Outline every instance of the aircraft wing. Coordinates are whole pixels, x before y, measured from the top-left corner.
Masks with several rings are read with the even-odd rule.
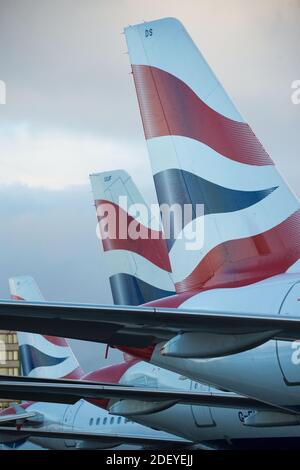
[[[18,400],[29,400],[73,404],[82,399],[88,400],[107,399],[124,400],[161,403],[167,407],[171,406],[177,403],[193,405],[211,406],[244,409],[269,410],[275,410],[275,407],[244,396],[226,392],[199,392],[183,391],[176,389],[161,389],[113,384],[61,379],[44,379],[25,377],[12,377],[0,376],[0,398],[8,398]]]
[[[39,429],[25,426],[17,430],[14,428],[6,426],[0,426],[0,434],[11,435],[15,438],[29,437],[40,437],[53,438],[99,442],[99,444],[103,444],[107,443],[109,447],[126,444],[155,445],[161,447],[168,445],[182,445],[184,446],[193,445],[193,442],[184,439],[179,437],[170,435],[169,437],[151,437],[140,435],[138,436],[114,433],[97,432],[97,433],[81,431],[63,430],[63,431],[47,429]]]
[[[165,343],[163,354],[178,356],[178,350],[182,351],[183,357],[214,357],[241,351],[254,347],[270,339],[293,340],[300,337],[300,318],[292,315],[287,316],[269,313],[262,314],[209,311],[144,307],[73,304],[41,302],[0,301],[0,328],[100,342],[115,346],[124,346],[138,348],[143,348],[159,343]],[[201,350],[185,352],[186,342],[182,341],[185,334],[196,335],[196,346]],[[180,347],[176,349],[176,344],[181,339]],[[191,337],[188,342],[189,348],[192,343]]]

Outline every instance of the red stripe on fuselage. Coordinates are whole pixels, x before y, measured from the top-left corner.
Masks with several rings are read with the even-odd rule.
[[[132,68],[146,139],[170,135],[176,135],[188,137],[199,141],[207,145],[220,154],[228,158],[245,164],[256,165],[267,165],[274,164],[247,123],[235,121],[222,115],[211,108],[205,103],[181,80],[169,73],[158,68],[144,65],[133,65]]]
[[[121,378],[128,369],[134,365],[138,360],[134,358],[133,360],[109,366],[89,373],[83,376],[82,379],[84,381],[92,381],[105,383],[110,384],[118,384]],[[88,401],[102,408],[107,409],[110,399],[103,398],[105,399],[88,399]]]
[[[187,292],[177,295],[173,295],[162,299],[158,299],[144,304],[144,306],[148,306],[166,308],[180,308],[181,304],[194,295],[198,294],[198,292]],[[151,343],[148,347],[144,348],[136,348],[121,346],[117,348],[125,353],[138,358],[146,361],[150,361],[155,347],[155,345]]]
[[[116,204],[106,200],[96,200],[97,214],[102,238],[102,242],[104,251],[115,250],[125,250],[136,253],[162,269],[171,272],[171,268],[165,240],[162,232],[153,230],[139,223],[125,211]],[[133,239],[130,230],[130,224],[136,224],[134,231],[140,234],[138,239]],[[101,214],[98,209],[102,205]],[[106,211],[105,208],[113,208]]]

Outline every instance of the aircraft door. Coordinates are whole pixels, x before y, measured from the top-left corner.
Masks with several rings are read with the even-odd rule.
[[[216,425],[212,417],[210,407],[206,406],[191,405],[191,410],[195,423],[198,427],[203,427],[214,426]],[[190,390],[194,392],[209,392],[209,386],[202,384],[197,382],[191,381],[191,385]]]
[[[285,381],[289,385],[300,385],[300,337],[295,339],[295,341],[287,342],[289,341],[277,341],[277,353],[279,365]],[[279,313],[284,316],[300,316],[300,282],[296,282],[292,287],[286,296],[282,305]]]
[[[82,404],[82,400],[73,405],[68,406],[65,412],[63,419],[63,429],[64,431],[71,430],[73,429],[74,421],[77,414]],[[65,442],[66,447],[73,448],[76,446],[76,441],[72,439],[66,439]]]

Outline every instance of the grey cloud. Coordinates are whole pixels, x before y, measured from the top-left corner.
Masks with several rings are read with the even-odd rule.
[[[129,64],[124,36],[120,33],[127,24],[167,16],[176,16],[181,19],[242,110],[247,113],[255,124],[258,115],[272,121],[273,112],[277,111],[279,120],[284,120],[289,112],[289,85],[299,72],[299,28],[300,10],[298,0],[272,0],[245,2],[238,0],[230,0],[225,3],[221,0],[176,2],[172,0],[146,2],[142,0],[116,0],[108,2],[104,0],[56,0],[40,2],[36,0],[0,0],[0,33],[1,72],[8,85],[8,103],[3,118],[10,122],[15,120],[32,122],[36,129],[43,127],[64,127],[79,132],[83,130],[116,138],[125,137],[129,140],[142,139],[142,130]],[[294,118],[290,117],[291,126],[295,125]]]

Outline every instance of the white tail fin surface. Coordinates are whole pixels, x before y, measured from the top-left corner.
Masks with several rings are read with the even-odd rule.
[[[80,378],[84,374],[66,339],[58,337],[21,332],[17,333],[19,345],[20,357],[23,376],[46,378]],[[34,279],[30,276],[23,276],[13,277],[9,279],[9,286],[12,300],[20,301],[44,301],[43,295]]]
[[[174,282],[178,293],[218,287],[235,287],[252,283],[284,272],[300,258],[300,217],[299,204],[277,171],[271,159],[249,126],[242,117],[181,23],[172,17],[128,27],[125,32],[137,95],[152,167],[157,196],[160,204],[178,204],[183,207],[187,204],[192,206],[193,220],[183,227],[179,237],[168,239],[168,248]],[[199,203],[204,206],[201,222],[204,228],[203,244],[196,250],[187,250],[185,234],[190,232],[198,216],[196,208]]]
[[[174,294],[175,290],[170,273],[170,265],[166,245],[159,222],[154,219],[141,194],[127,172],[123,170],[114,171],[92,174],[90,178],[100,229],[103,248],[106,255],[106,265],[109,270],[109,276],[112,294],[115,304],[132,305],[138,305]],[[136,224],[137,231],[143,230],[145,238],[132,239],[129,230],[130,224]],[[107,231],[104,239],[103,234],[104,227]],[[106,216],[106,225],[101,224]],[[153,234],[158,236],[152,238]]]

